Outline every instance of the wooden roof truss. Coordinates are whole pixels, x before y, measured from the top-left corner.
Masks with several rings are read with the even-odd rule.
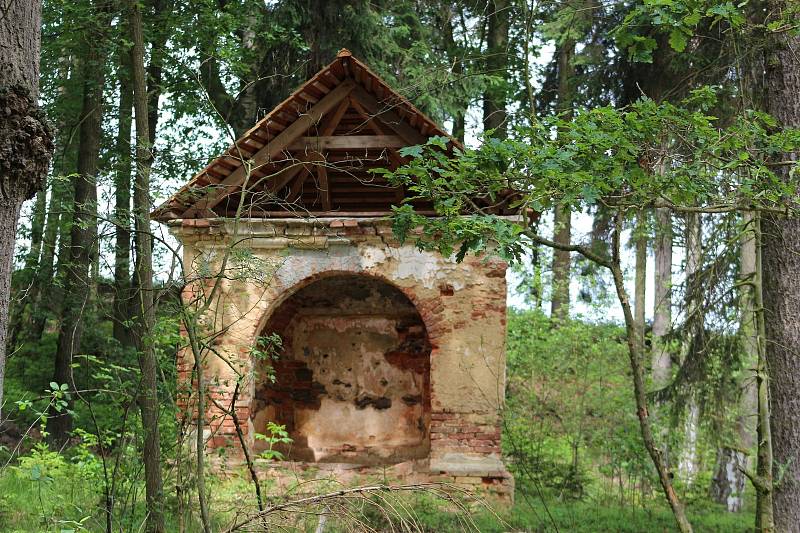
[[[370,171],[376,168],[396,168],[406,162],[398,150],[403,147],[425,143],[430,136],[449,137],[451,147],[460,145],[429,118],[396,92],[344,49],[334,61],[305,83],[240,138],[224,153],[215,159],[152,214],[158,220],[222,217],[333,216],[373,216],[389,214],[392,205],[398,205],[406,198],[406,191],[387,182],[381,175]],[[432,206],[421,201],[411,201],[419,211],[431,213]]]

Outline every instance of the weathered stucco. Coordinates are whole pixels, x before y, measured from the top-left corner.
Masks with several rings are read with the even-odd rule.
[[[401,478],[443,479],[466,485],[476,485],[510,496],[511,480],[501,462],[499,416],[505,385],[505,263],[494,259],[469,258],[461,263],[432,252],[421,252],[411,244],[400,244],[393,238],[388,221],[377,219],[256,220],[240,221],[236,229],[231,221],[186,220],[172,223],[171,229],[184,245],[184,264],[189,282],[185,298],[209,283],[196,274],[214,275],[230,242],[237,242],[218,296],[203,320],[206,332],[214,335],[215,354],[207,356],[204,373],[219,404],[230,403],[237,376],[231,365],[248,378],[235,406],[240,419],[248,421],[246,436],[250,448],[258,451],[253,432],[264,432],[268,418],[288,425],[296,444],[289,457],[306,463],[323,461],[356,465],[399,464],[396,471]],[[263,363],[254,362],[251,352],[259,336],[277,331],[284,340],[284,350],[274,365],[276,384],[265,382]],[[212,405],[208,413],[208,447],[238,446],[232,419]],[[292,398],[280,392],[282,373],[286,384],[293,379],[308,389]],[[178,362],[182,380],[190,379],[193,358],[187,349]],[[409,338],[416,342],[417,354],[409,355]]]

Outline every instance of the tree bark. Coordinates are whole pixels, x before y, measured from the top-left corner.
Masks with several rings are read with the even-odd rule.
[[[510,10],[507,0],[489,0],[487,7],[487,54],[488,60],[486,73],[492,77],[502,79],[501,83],[492,83],[485,89],[483,97],[483,121],[484,131],[494,130],[493,137],[504,140],[507,136],[507,113],[506,109],[507,99],[507,89],[505,80],[508,76],[508,47]]]
[[[95,28],[102,37],[93,32],[85,44],[86,54],[82,62],[83,82],[83,97],[78,149],[77,174],[74,181],[73,216],[70,232],[67,262],[64,266],[64,295],[53,379],[58,385],[67,384],[71,390],[75,390],[72,369],[73,357],[80,348],[83,331],[83,318],[87,310],[91,291],[91,270],[96,250],[97,229],[96,208],[97,195],[96,176],[98,169],[102,127],[103,86],[105,81],[104,48],[110,19],[105,7],[95,1],[94,6],[98,15]],[[53,445],[62,446],[72,428],[72,419],[66,409],[58,411],[51,408],[47,423],[48,438]]]
[[[754,372],[747,371],[738,384],[739,391],[739,405],[736,420],[736,432],[737,442],[732,445],[721,446],[718,452],[717,465],[710,489],[710,493],[713,500],[725,506],[729,512],[741,512],[743,505],[743,497],[747,482],[745,472],[749,467],[749,453],[755,444],[755,422],[757,418],[757,377]],[[744,213],[743,220],[745,228],[740,251],[740,280],[744,284],[740,294],[741,321],[739,331],[742,338],[744,357],[744,369],[756,369],[758,362],[758,341],[754,292],[757,279],[757,252],[753,226],[755,220],[752,213]]]
[[[131,253],[130,207],[131,197],[131,146],[133,91],[130,75],[130,51],[122,51],[119,69],[119,93],[118,132],[116,143],[116,150],[118,159],[115,171],[115,249],[113,319],[113,336],[123,346],[132,346],[132,341],[129,321],[131,307],[130,303],[131,279],[130,267]]]
[[[672,229],[671,214],[668,209],[660,208],[655,211],[656,225],[654,252],[654,276],[655,280],[654,299],[654,308],[652,332],[652,374],[654,386],[659,389],[665,387],[671,379],[671,358],[667,348],[665,339],[671,328],[672,288]]]
[[[7,2],[0,17],[0,109],[5,113],[0,124],[0,421],[2,421],[3,387],[5,369],[11,270],[13,260],[17,221],[22,203],[42,187],[53,151],[52,134],[39,112],[38,97],[41,14],[41,4],[39,0]]]
[[[634,311],[638,339],[643,349],[644,347],[646,312],[645,313],[647,261],[647,240],[646,215],[644,211],[639,211],[637,214],[636,226],[634,231],[635,257]]]
[[[558,320],[564,320],[569,316],[570,298],[570,272],[571,260],[569,251],[555,249],[553,253],[552,268],[551,311],[551,318]],[[558,80],[558,109],[564,120],[570,120],[573,114],[574,94],[574,67],[572,63],[576,44],[574,39],[567,37],[557,50]],[[560,244],[569,244],[571,240],[571,212],[567,206],[557,204],[554,209],[554,241]]]
[[[773,498],[775,526],[777,531],[800,531],[800,409],[797,404],[800,387],[800,273],[800,217],[765,216],[763,222],[763,262],[765,318],[767,341],[766,349],[769,372],[769,387],[775,472],[782,475],[776,482]],[[769,47],[766,63],[768,110],[782,128],[800,128],[800,35],[791,31],[774,31],[769,39]],[[766,12],[778,17],[796,17],[796,5],[788,0],[772,0],[767,2]],[[797,182],[797,174],[791,175],[789,167],[781,166],[775,170],[784,180]],[[797,160],[797,153],[787,153],[780,156],[781,160]]]
[[[144,44],[141,14],[136,0],[128,0],[129,27],[132,43],[131,58],[136,130],[136,174],[134,188],[134,213],[135,235],[134,239],[136,255],[135,274],[138,288],[135,299],[137,307],[137,323],[136,340],[142,377],[138,402],[140,407],[144,432],[143,460],[145,472],[146,504],[148,512],[146,530],[152,533],[165,532],[163,501],[163,484],[161,472],[160,453],[158,387],[158,365],[152,337],[155,320],[152,256],[153,239],[150,229],[150,172],[152,164],[151,137],[149,130],[149,110],[144,67]]]
[[[704,328],[704,319],[702,309],[702,297],[703,291],[698,278],[702,260],[702,247],[701,242],[702,236],[701,217],[696,212],[686,215],[685,246],[686,254],[685,271],[687,329],[683,349],[683,359],[697,357],[695,351],[700,347]],[[689,392],[690,396],[687,402],[686,417],[684,421],[684,443],[678,466],[679,474],[686,484],[692,484],[696,475],[698,458],[697,447],[699,424],[699,406],[693,392]]]

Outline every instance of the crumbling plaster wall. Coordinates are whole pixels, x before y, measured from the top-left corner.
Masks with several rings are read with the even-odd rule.
[[[230,401],[237,374],[229,366],[233,363],[244,375],[253,370],[250,353],[256,339],[274,310],[292,293],[316,279],[336,273],[365,274],[387,281],[400,289],[413,302],[425,323],[431,346],[431,379],[430,470],[493,478],[505,472],[500,459],[499,409],[504,395],[505,377],[505,263],[496,259],[468,258],[462,264],[433,252],[421,252],[411,244],[401,244],[394,239],[388,221],[376,219],[240,220],[235,231],[233,221],[200,219],[172,222],[171,230],[184,244],[184,268],[191,272],[216,272],[226,249],[237,241],[237,261],[230,261],[215,304],[204,319],[206,331],[218,333],[213,343],[218,354],[207,357],[204,375],[208,377],[214,398],[222,404]],[[235,445],[233,421],[213,408],[209,408],[209,447]],[[240,420],[250,420],[250,407],[256,385],[251,379],[236,402]],[[191,374],[192,355],[185,351],[179,359],[179,372],[185,381]],[[184,299],[189,299],[204,284],[207,290],[213,280],[188,284]],[[248,438],[252,440],[252,428],[248,428]]]
[[[399,289],[373,276],[344,274],[325,277],[309,283],[292,294],[270,317],[263,332],[265,336],[278,333],[283,342],[275,358],[256,361],[255,396],[250,415],[255,429],[263,432],[269,420],[284,425],[293,441],[279,450],[292,460],[369,464],[395,464],[412,459],[426,458],[429,454],[430,396],[430,346],[422,319],[414,306]],[[268,447],[264,441],[255,441],[254,446],[256,453]]]

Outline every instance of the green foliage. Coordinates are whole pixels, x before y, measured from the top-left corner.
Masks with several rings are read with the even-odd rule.
[[[259,441],[266,442],[269,447],[258,455],[265,460],[284,460],[284,454],[273,448],[277,445],[282,444],[291,444],[293,441],[286,430],[286,426],[277,424],[273,422],[269,421],[266,427],[268,435],[256,432],[253,437]]]
[[[395,209],[395,234],[405,240],[411,228],[422,226],[424,232],[414,240],[419,247],[436,249],[446,255],[457,249],[459,259],[469,250],[481,253],[491,249],[506,259],[520,259],[522,227],[484,212],[474,204],[477,198],[493,203],[510,188],[521,193],[515,204],[524,214],[527,208],[542,213],[558,203],[576,210],[599,203],[621,211],[661,206],[677,209],[712,209],[720,212],[753,209],[792,210],[797,185],[779,180],[769,162],[772,156],[800,148],[800,130],[788,129],[774,132],[775,120],[763,113],[750,111],[729,119],[723,128],[709,111],[716,103],[714,89],[707,87],[693,91],[680,105],[660,103],[644,98],[621,110],[609,106],[577,111],[573,120],[547,116],[529,127],[519,127],[514,138],[503,142],[488,138],[479,149],[455,150],[451,157],[441,149],[442,139],[434,138],[424,145],[405,151],[415,159],[393,172],[382,171],[391,182],[404,184],[417,197],[433,203],[439,219],[416,215],[408,203]],[[468,212],[477,216],[463,218]]]
[[[508,375],[507,404],[504,416],[504,452],[508,455],[519,488],[531,494],[544,487],[562,498],[602,497],[607,490],[605,480],[624,475],[629,480],[650,480],[650,464],[641,454],[641,441],[633,398],[628,386],[627,348],[624,343],[624,331],[617,325],[569,321],[554,329],[549,318],[537,311],[511,311],[508,324]]]
[[[630,60],[640,62],[651,62],[658,43],[652,36],[640,34],[641,29],[652,26],[658,32],[667,34],[670,47],[677,52],[685,52],[688,43],[697,33],[698,27],[701,23],[710,27],[723,25],[728,29],[741,27],[746,21],[746,14],[743,8],[748,4],[746,0],[737,4],[729,1],[711,0],[646,0],[632,4],[623,21],[614,31],[614,36],[619,47],[627,52]]]

